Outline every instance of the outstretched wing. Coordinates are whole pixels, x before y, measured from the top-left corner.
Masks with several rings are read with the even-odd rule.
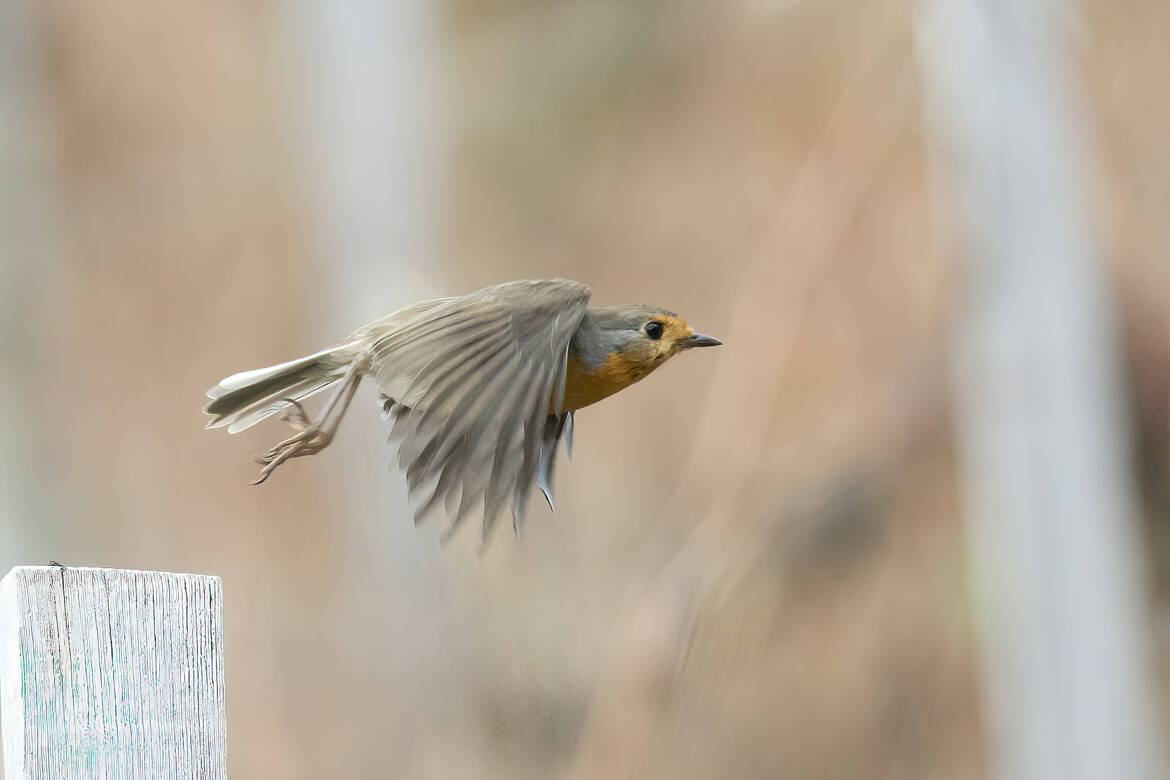
[[[585,284],[564,280],[510,282],[446,301],[375,339],[370,349],[370,371],[384,396],[393,401],[391,439],[399,441],[399,465],[404,469],[412,495],[429,486],[431,495],[418,506],[416,521],[441,503],[453,517],[449,535],[473,507],[482,502],[485,540],[498,513],[510,503],[515,526],[519,528],[527,497],[541,460],[542,442],[547,447],[546,418],[561,411],[569,344],[587,308],[591,290]]]

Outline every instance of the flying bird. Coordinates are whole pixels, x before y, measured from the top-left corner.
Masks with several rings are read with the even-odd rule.
[[[571,446],[574,413],[639,381],[680,351],[721,344],[716,338],[696,333],[675,313],[648,304],[589,308],[591,289],[581,282],[557,279],[505,282],[466,295],[419,302],[365,325],[333,347],[296,360],[229,376],[207,391],[208,428],[226,427],[229,433],[241,432],[279,411],[296,433],[255,458],[263,467],[255,484],[262,483],[288,459],[314,454],[329,446],[362,378],[369,375],[378,387],[384,416],[393,421],[391,432],[412,496],[427,487],[429,495],[416,506],[416,522],[440,504],[452,518],[445,539],[475,507],[482,505],[485,541],[498,514],[509,506],[518,531],[533,481],[553,508],[552,481],[558,442]],[[313,419],[300,402],[331,387],[336,388]]]

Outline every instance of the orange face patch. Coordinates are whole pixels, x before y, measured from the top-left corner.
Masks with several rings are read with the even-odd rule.
[[[634,336],[621,351],[613,353],[600,365],[592,371],[587,370],[578,355],[569,355],[563,411],[574,411],[602,400],[642,379],[682,348],[678,342],[694,334],[683,319],[664,315],[650,318],[664,325],[660,339],[652,339],[643,333]]]

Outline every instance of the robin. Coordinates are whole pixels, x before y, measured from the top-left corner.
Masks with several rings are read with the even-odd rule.
[[[514,525],[518,531],[528,493],[534,479],[552,509],[552,480],[557,444],[563,439],[570,450],[574,413],[641,380],[680,350],[721,345],[715,338],[695,333],[682,318],[665,309],[639,304],[589,309],[590,287],[578,281],[558,279],[513,281],[489,287],[467,295],[419,302],[368,324],[333,347],[293,361],[228,376],[209,390],[205,413],[215,416],[206,427],[239,432],[280,411],[296,433],[255,458],[263,467],[255,484],[262,483],[287,459],[319,453],[331,441],[363,376],[371,376],[378,386],[384,416],[393,420],[391,440],[397,442],[410,493],[430,485],[429,497],[416,508],[416,522],[441,503],[452,517],[449,535],[471,509],[482,501],[485,539],[496,516],[510,501]],[[337,385],[315,419],[310,419],[300,401]]]

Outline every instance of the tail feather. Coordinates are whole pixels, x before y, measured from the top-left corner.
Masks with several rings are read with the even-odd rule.
[[[235,433],[250,427],[287,406],[286,398],[299,400],[318,393],[342,377],[353,355],[353,344],[346,344],[279,365],[237,373],[224,379],[206,392],[211,401],[204,408],[204,413],[216,416],[205,426],[212,429],[227,426],[229,433]]]
[[[286,398],[299,401],[312,396],[325,389],[342,376],[343,372],[339,371],[316,379],[309,379],[289,387],[280,389],[272,394],[209,424],[211,428],[226,426],[228,432],[233,434],[246,429],[289,406]]]

